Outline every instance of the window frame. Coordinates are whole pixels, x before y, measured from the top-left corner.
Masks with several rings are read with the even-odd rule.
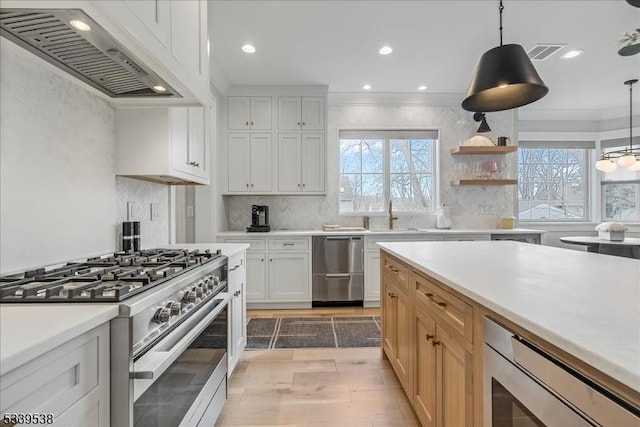
[[[569,135],[555,135],[552,139],[536,137],[523,138],[521,135],[518,142],[518,151],[525,149],[585,149],[585,167],[584,171],[586,176],[582,183],[584,187],[583,191],[585,196],[584,207],[585,213],[584,218],[574,219],[563,219],[559,218],[547,220],[538,218],[532,219],[528,219],[520,218],[520,207],[519,192],[517,189],[515,195],[517,208],[515,213],[519,223],[531,225],[536,224],[583,224],[592,222],[594,218],[598,216],[599,210],[594,208],[596,204],[595,186],[594,179],[596,170],[594,164],[595,155],[598,145],[598,141],[593,138],[570,138]],[[520,180],[520,156],[518,153],[516,168],[518,180]],[[532,145],[531,147],[526,147],[526,145]]]
[[[441,144],[441,128],[378,128],[374,129],[368,128],[340,128],[337,132],[338,160],[338,171],[337,175],[338,185],[338,216],[370,216],[368,217],[389,216],[386,208],[382,211],[368,211],[344,212],[340,210],[340,179],[342,175],[341,167],[342,161],[340,153],[340,144],[342,139],[375,139],[375,137],[368,138],[364,136],[350,138],[341,136],[342,132],[353,133],[367,133],[374,134],[377,132],[385,133],[396,132],[399,134],[395,139],[422,139],[418,138],[403,137],[401,133],[420,132],[436,132],[437,138],[427,138],[435,142],[432,153],[433,159],[433,171],[431,175],[433,180],[433,186],[431,210],[394,210],[394,215],[399,216],[408,216],[427,213],[432,214],[436,212],[440,204],[441,172],[440,164]],[[390,199],[391,189],[391,167],[390,140],[395,138],[386,136],[383,138],[383,169],[382,173],[383,179],[383,205],[387,206]]]

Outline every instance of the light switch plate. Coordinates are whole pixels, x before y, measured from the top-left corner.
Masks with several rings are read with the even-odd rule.
[[[194,207],[192,206],[186,206],[186,216],[189,217],[194,217]]]
[[[140,207],[139,203],[131,201],[127,203],[127,220],[130,221],[134,221],[140,219],[141,212],[140,211]]]
[[[159,220],[161,217],[160,211],[160,207],[158,202],[152,202],[150,206],[150,211],[151,215],[150,220],[153,221]]]

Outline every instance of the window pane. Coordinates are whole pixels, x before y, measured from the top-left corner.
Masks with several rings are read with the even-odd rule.
[[[362,173],[383,173],[383,160],[384,156],[383,151],[384,141],[380,140],[362,140]]]
[[[640,221],[640,183],[629,183],[627,184],[609,184],[603,185],[604,201],[604,215],[606,220],[635,221]]]
[[[588,153],[586,149],[540,148],[521,148],[518,154],[518,176],[519,220],[548,221],[583,221],[587,219],[587,192],[585,187],[588,181],[587,174],[587,165]]]
[[[384,197],[383,174],[362,174],[362,185],[363,189],[358,201],[360,211],[371,212],[381,212],[385,210]]]
[[[340,140],[340,170],[342,174],[349,173],[357,173],[361,172],[361,166],[362,160],[361,149],[362,145],[360,140]]]
[[[425,174],[390,174],[391,181],[390,192],[393,203],[394,210],[401,211],[411,211],[428,210],[432,208],[432,176]]]

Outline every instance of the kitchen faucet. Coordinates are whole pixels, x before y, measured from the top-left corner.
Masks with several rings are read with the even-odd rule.
[[[398,219],[398,217],[394,216],[393,217],[392,202],[391,198],[389,199],[388,212],[388,222],[390,231],[392,228],[393,230],[393,224],[395,222],[393,221]]]

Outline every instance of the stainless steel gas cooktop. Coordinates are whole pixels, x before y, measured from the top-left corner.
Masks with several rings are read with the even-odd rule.
[[[219,250],[215,252],[206,251],[174,249],[151,249],[137,252],[120,252],[88,259],[83,262],[74,262],[28,271],[13,275],[0,277],[0,303],[52,302],[118,302],[140,293],[189,271],[223,257]]]

